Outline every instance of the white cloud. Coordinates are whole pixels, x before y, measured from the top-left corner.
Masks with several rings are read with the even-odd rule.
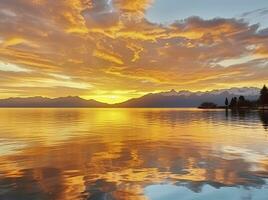
[[[0,71],[15,72],[30,72],[31,70],[26,69],[14,64],[8,63],[6,63],[2,61],[0,61]]]

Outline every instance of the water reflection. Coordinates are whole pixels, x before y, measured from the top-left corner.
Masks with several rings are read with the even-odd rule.
[[[268,129],[268,112],[266,111],[267,112],[263,111],[265,112],[259,112],[260,119],[263,124],[265,130],[267,131]]]
[[[252,121],[250,120],[256,118],[257,113],[259,116],[260,121],[263,125],[264,129],[267,130],[268,128],[268,111],[253,111],[245,109],[246,110],[237,110],[227,111],[227,118],[229,114],[229,112],[231,112],[232,118],[231,120],[237,120],[237,117],[240,120],[245,120]]]
[[[110,199],[114,200],[137,199],[141,200],[146,199],[158,200],[175,199],[246,199],[263,200],[267,198],[268,186],[267,182],[268,176],[267,123],[267,113],[254,111],[234,112],[226,113],[220,110],[203,111],[192,109],[81,109],[5,109],[0,111],[0,154],[0,199],[16,200],[23,199],[82,199],[97,200]]]

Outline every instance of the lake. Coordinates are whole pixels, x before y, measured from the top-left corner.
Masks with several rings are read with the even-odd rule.
[[[268,200],[268,113],[255,111],[234,112],[222,110],[173,109],[0,109],[0,200],[7,200],[106,200]]]

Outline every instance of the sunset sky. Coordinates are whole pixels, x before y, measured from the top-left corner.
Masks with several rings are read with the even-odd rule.
[[[264,83],[268,83],[268,0],[135,0],[0,0],[0,98],[38,96],[55,97],[71,95],[111,103],[119,102],[148,93],[174,89],[196,91],[248,86],[261,87]]]

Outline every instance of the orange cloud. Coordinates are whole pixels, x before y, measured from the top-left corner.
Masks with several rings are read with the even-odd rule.
[[[5,86],[5,97],[8,89],[18,95],[35,95],[56,96],[71,95],[94,96],[96,91],[102,92],[115,91],[114,95],[124,100],[126,96],[136,97],[134,93],[127,95],[123,91],[137,91],[136,96],[149,92],[162,90],[177,89],[201,90],[236,86],[260,86],[267,81],[268,74],[267,65],[268,61],[267,50],[268,33],[266,29],[260,30],[259,25],[251,25],[240,19],[226,19],[218,18],[207,20],[196,17],[190,17],[184,20],[180,20],[168,25],[162,25],[149,22],[146,18],[146,10],[155,2],[151,0],[85,0],[53,1],[33,0],[29,1],[19,0],[14,1],[2,0],[0,4],[0,61],[13,64],[19,68],[29,70],[26,72],[14,72],[0,71],[0,84]],[[222,63],[239,59],[244,62],[230,62],[227,66]],[[65,93],[56,88],[63,86],[66,81]],[[70,77],[70,80],[62,79],[58,76],[50,76],[54,74],[64,77]],[[245,56],[253,59],[242,60]],[[47,85],[45,89],[40,86]]]

